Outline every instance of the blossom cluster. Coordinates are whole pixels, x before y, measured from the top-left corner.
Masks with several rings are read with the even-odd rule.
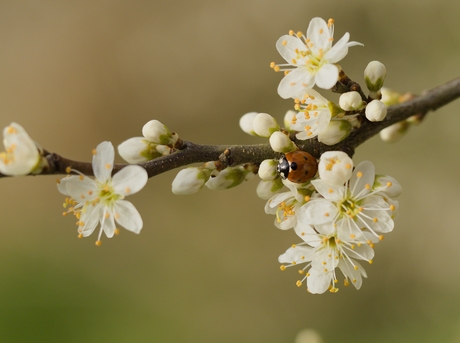
[[[281,269],[304,264],[300,272],[304,277],[296,283],[299,287],[306,281],[308,291],[312,293],[324,293],[327,289],[335,293],[338,289],[337,268],[344,276],[344,285],[353,284],[358,290],[362,285],[362,277],[366,277],[366,273],[358,260],[371,263],[374,256],[373,246],[383,239],[383,235],[393,230],[394,224],[393,220],[397,213],[398,203],[394,198],[400,194],[401,188],[394,178],[383,175],[376,175],[373,164],[368,161],[361,162],[354,170],[352,161],[344,152],[335,151],[323,153],[319,163],[319,177],[307,185],[289,185],[289,191],[277,194],[270,198],[265,207],[266,213],[276,215],[275,226],[284,230],[293,229],[303,242],[295,244],[279,257],[279,262],[283,264]]]
[[[305,282],[310,293],[338,292],[338,272],[344,275],[344,285],[352,284],[359,290],[366,273],[360,262],[372,263],[374,256],[374,246],[383,239],[383,235],[393,230],[395,217],[399,206],[395,198],[402,192],[399,183],[392,177],[375,173],[374,165],[368,161],[361,162],[355,167],[352,159],[343,151],[328,151],[315,157],[299,148],[298,141],[314,139],[326,145],[334,145],[342,141],[365,120],[380,121],[386,117],[386,106],[404,100],[401,95],[386,90],[383,85],[386,74],[385,66],[377,61],[370,62],[364,72],[364,79],[369,92],[367,97],[359,87],[350,87],[351,82],[337,63],[347,55],[349,47],[363,44],[351,41],[348,32],[333,46],[334,21],[313,18],[305,35],[300,32],[282,36],[276,43],[276,48],[287,63],[270,65],[276,71],[284,71],[285,75],[278,87],[280,97],[294,99],[294,110],[290,110],[284,115],[283,127],[268,113],[249,112],[242,116],[239,123],[242,130],[250,135],[268,139],[274,158],[237,165],[226,162],[225,157],[181,170],[172,183],[172,193],[177,194],[192,194],[206,187],[213,190],[225,190],[239,185],[258,174],[261,180],[256,191],[259,197],[266,200],[265,213],[275,216],[274,226],[282,230],[293,230],[302,241],[287,249],[279,258],[282,270],[299,265],[302,278],[296,282],[299,287]],[[115,150],[111,142],[101,142],[93,152],[92,165],[94,179],[75,169],[68,168],[66,177],[58,181],[57,189],[66,196],[64,215],[72,214],[76,217],[79,237],[88,237],[100,226],[96,245],[101,245],[102,232],[109,238],[120,232],[117,225],[138,234],[143,226],[142,218],[132,203],[125,200],[127,196],[138,192],[147,184],[148,172],[139,164],[172,154],[185,146],[179,135],[157,120],[151,120],[142,127],[142,136],[130,138],[118,146],[118,154],[131,164],[114,173]],[[44,152],[18,123],[12,123],[3,130],[5,151],[0,153],[0,173],[13,176],[18,175],[37,174],[50,167]],[[394,140],[407,130],[408,124],[418,122],[416,117],[388,128],[381,137],[388,141]],[[326,100],[314,87],[342,92],[338,104]]]

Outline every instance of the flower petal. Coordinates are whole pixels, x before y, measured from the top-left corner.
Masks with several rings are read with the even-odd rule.
[[[332,221],[336,216],[338,211],[335,205],[329,201],[325,199],[313,199],[301,207],[300,208],[297,213],[297,217],[299,222],[311,225],[322,224]]]
[[[298,51],[305,51],[306,47],[302,40],[296,36],[284,35],[280,37],[276,43],[276,47],[281,56],[285,59],[288,63],[297,67],[297,64],[292,64],[293,60],[297,60],[298,56]]]
[[[278,93],[281,97],[285,99],[292,98],[301,98],[307,89],[312,88],[315,84],[315,80],[313,75],[303,68],[301,67],[293,70],[288,73],[281,81],[278,87]]]
[[[136,193],[142,189],[146,184],[148,179],[148,175],[145,169],[139,166],[135,165],[131,165],[124,168],[114,175],[112,180],[113,188],[116,193],[121,194],[127,196]]]
[[[139,233],[142,229],[143,223],[142,219],[139,213],[135,207],[132,203],[124,200],[118,200],[114,206],[113,214],[116,221],[126,229],[135,233]]]
[[[112,168],[113,170],[114,156],[114,148],[111,142],[106,141],[99,144],[96,149],[96,152],[93,156],[92,165],[94,174],[96,178],[99,182],[104,183],[111,178]]]
[[[337,83],[339,74],[339,70],[338,67],[333,64],[324,64],[318,71],[315,76],[315,82],[318,87],[325,89],[330,89]]]
[[[318,271],[312,268],[307,272],[311,275],[307,279],[307,288],[310,293],[315,294],[321,294],[327,291],[332,282],[333,276],[332,272]]]

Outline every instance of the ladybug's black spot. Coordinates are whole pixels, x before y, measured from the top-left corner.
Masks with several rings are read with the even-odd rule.
[[[297,170],[298,166],[296,162],[291,162],[290,167],[292,170]]]

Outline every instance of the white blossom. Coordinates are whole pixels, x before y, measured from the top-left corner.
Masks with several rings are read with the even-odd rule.
[[[253,127],[253,123],[255,116],[259,113],[257,112],[250,112],[245,114],[241,117],[239,121],[239,125],[243,132],[253,136],[258,136],[255,132]]]
[[[355,168],[349,181],[342,185],[332,183],[319,179],[311,181],[316,190],[322,197],[313,199],[300,208],[298,212],[298,220],[302,223],[316,227],[325,224],[332,223],[337,231],[337,237],[342,240],[355,239],[368,242],[375,243],[382,239],[384,234],[392,231],[394,226],[393,215],[397,208],[397,202],[393,202],[385,190],[390,185],[378,186],[375,190],[373,187],[375,179],[375,172],[373,164],[368,161],[363,161]]]
[[[295,135],[297,139],[302,140],[310,139],[315,137],[327,127],[332,117],[330,107],[330,102],[316,91],[312,89],[307,89],[298,107],[302,110],[292,119],[291,129],[299,132]]]
[[[78,219],[78,229],[79,237],[88,237],[100,223],[100,230],[96,244],[100,246],[102,231],[110,238],[117,232],[116,223],[135,233],[140,233],[143,223],[141,216],[132,203],[123,199],[127,196],[136,193],[144,187],[148,179],[147,172],[142,167],[135,165],[125,167],[112,177],[114,158],[114,148],[110,142],[101,142],[94,151],[92,165],[95,179],[90,178],[74,170],[78,175],[67,176],[58,182],[58,190],[69,197],[64,204],[68,209],[67,213],[73,213]]]
[[[329,145],[334,145],[340,142],[350,135],[352,128],[352,124],[346,119],[340,120],[342,119],[336,119],[338,120],[333,120],[329,122],[327,126],[321,131],[319,133],[317,137],[318,141],[324,144]]]
[[[158,144],[165,145],[174,144],[177,140],[179,136],[175,133],[171,132],[164,124],[157,120],[151,120],[144,125],[142,129],[142,133],[145,138],[149,141]]]
[[[325,89],[330,89],[335,85],[338,79],[339,69],[335,64],[341,60],[347,55],[349,47],[363,44],[356,42],[349,42],[350,33],[346,33],[333,47],[334,21],[330,18],[327,24],[322,18],[313,18],[310,23],[305,36],[301,33],[294,34],[291,30],[289,35],[282,36],[276,43],[276,47],[281,56],[286,60],[287,64],[271,65],[275,71],[285,71],[286,74],[279,84],[278,93],[283,99],[301,97],[306,90],[315,86]]]
[[[276,131],[270,136],[269,141],[271,148],[276,152],[286,153],[297,150],[297,147],[293,141],[289,138],[289,136],[284,133],[280,131]]]
[[[300,271],[305,276],[296,282],[299,287],[307,280],[307,290],[313,294],[323,293],[329,289],[333,293],[338,291],[337,283],[338,279],[336,269],[340,270],[344,276],[344,285],[347,286],[350,282],[354,285],[356,289],[360,289],[362,282],[362,277],[366,277],[365,271],[362,267],[356,260],[364,260],[371,264],[374,252],[370,245],[363,242],[358,242],[352,238],[344,239],[338,238],[336,229],[333,224],[316,225],[314,229],[309,225],[299,221],[296,225],[294,229],[297,234],[304,242],[294,245],[279,257],[279,262],[285,264],[281,266],[282,271],[288,267],[297,266],[306,263]]]

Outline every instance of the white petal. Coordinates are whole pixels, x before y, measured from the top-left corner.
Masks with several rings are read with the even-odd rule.
[[[316,270],[312,268],[307,272],[311,275],[307,279],[307,285],[308,291],[314,294],[321,294],[327,291],[331,283],[333,277],[331,272],[322,272]]]
[[[142,219],[139,213],[133,204],[127,201],[123,200],[119,200],[115,203],[113,213],[116,221],[126,229],[135,233],[139,233],[142,229],[143,223]]]
[[[278,87],[278,93],[281,97],[285,99],[292,98],[298,98],[302,97],[306,90],[313,87],[315,84],[315,80],[312,74],[311,74],[306,70],[300,67],[291,71],[286,75],[282,79]]]
[[[344,195],[345,188],[344,186],[331,183],[328,182],[320,179],[316,179],[316,180],[311,181],[312,185],[314,186],[318,193],[319,193],[326,199],[330,201],[338,201],[344,198],[345,193]]]
[[[303,223],[297,223],[297,224],[294,228],[295,231],[298,236],[304,241],[313,247],[320,245],[321,241],[321,239],[318,234],[310,225]]]
[[[353,172],[350,182],[349,186],[352,196],[359,199],[363,197],[369,193],[374,183],[375,173],[375,168],[371,161],[363,161],[357,166]]]
[[[146,184],[148,179],[148,175],[145,169],[139,166],[135,165],[131,165],[124,168],[114,175],[112,181],[114,191],[118,194],[128,195],[136,193],[142,189]]]
[[[95,205],[87,205],[84,209],[80,218],[80,222],[84,223],[79,229],[83,236],[86,237],[92,234],[100,220],[101,216],[101,211],[104,207],[99,204]]]
[[[329,201],[324,199],[315,199],[311,200],[300,208],[297,214],[298,222],[312,225],[319,224],[323,224],[333,220],[335,217],[338,211],[335,205]]]
[[[57,188],[64,194],[69,196],[78,202],[84,202],[96,198],[98,195],[98,191],[96,182],[88,177],[84,176],[77,176],[73,175],[73,176],[68,177],[61,180],[61,186]],[[65,191],[63,190],[65,186]]]
[[[292,64],[293,59],[297,59],[298,55],[296,51],[305,51],[306,47],[302,40],[295,36],[285,35],[281,36],[276,43],[276,47],[281,56],[290,64],[296,66],[296,64]]]
[[[318,87],[325,89],[330,89],[337,83],[338,79],[339,72],[338,67],[333,64],[324,64],[318,71],[315,76],[315,82]]]
[[[93,156],[92,165],[94,174],[96,178],[99,182],[104,183],[111,178],[111,173],[113,168],[114,158],[114,148],[111,142],[106,141],[99,144],[96,149],[96,153]]]
[[[296,247],[291,247],[287,249],[285,253],[279,256],[278,261],[281,263],[290,263],[288,264],[296,263],[296,264],[300,263],[309,262],[311,259],[313,251],[313,249],[309,247],[305,246],[294,246]]]
[[[325,54],[324,58],[330,63],[336,63],[343,59],[347,54],[348,52],[348,48],[354,46],[359,45],[363,46],[363,44],[354,41],[350,42],[348,42],[350,36],[349,33],[345,33],[343,37]]]
[[[311,20],[308,27],[307,32],[307,37],[312,45],[311,48],[314,52],[318,52],[319,50],[326,51],[329,49],[331,42],[330,37],[331,39],[329,28],[325,20],[321,18],[317,17]]]
[[[108,238],[112,238],[114,236],[115,230],[115,226],[114,217],[112,213],[105,207],[103,213],[102,211],[101,224],[101,228],[104,232]]]

